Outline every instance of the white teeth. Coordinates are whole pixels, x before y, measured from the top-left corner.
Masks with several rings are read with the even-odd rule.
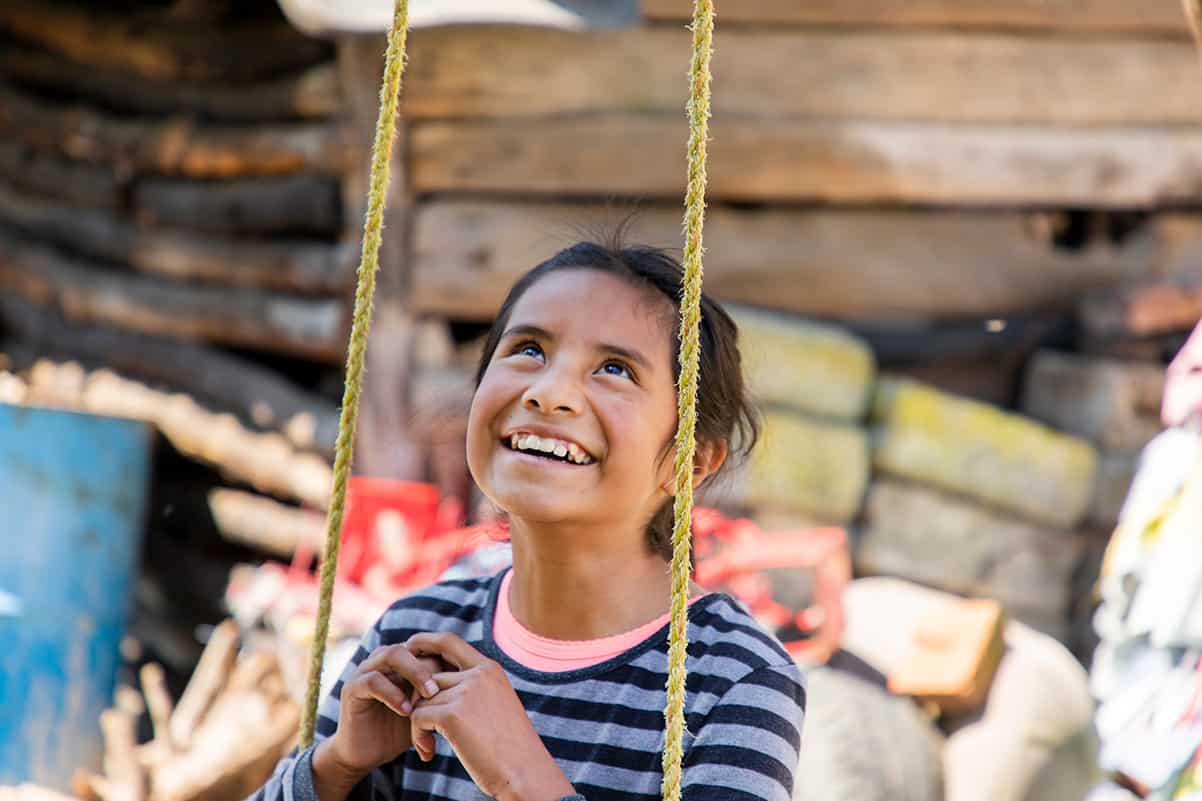
[[[519,434],[514,434],[509,438],[510,446],[515,450],[540,452],[554,455],[560,458],[566,458],[574,463],[583,465],[592,463],[592,459],[584,450],[574,443],[548,438],[542,438],[535,435]]]

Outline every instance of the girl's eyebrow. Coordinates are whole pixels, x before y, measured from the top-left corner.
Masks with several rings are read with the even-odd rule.
[[[514,326],[507,329],[502,334],[501,339],[505,339],[515,335],[530,336],[546,340],[553,340],[552,335],[544,329],[533,325],[524,324]]]

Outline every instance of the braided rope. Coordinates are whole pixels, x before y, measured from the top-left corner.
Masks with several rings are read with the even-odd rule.
[[[322,559],[319,601],[300,736],[301,747],[308,747],[313,740],[322,668],[328,634],[347,483],[353,454],[353,445],[371,315],[391,154],[393,145],[402,76],[405,64],[405,49],[408,25],[408,0],[396,0],[392,25],[389,33],[379,111],[371,159],[369,192],[352,325],[347,357],[346,378],[335,457],[333,489],[328,511],[326,539]]]
[[[1202,0],[1183,0],[1183,5],[1187,19],[1190,24],[1191,33],[1193,37],[1201,55],[1202,55]]]
[[[684,223],[685,238],[683,292],[681,311],[680,375],[678,393],[678,428],[676,438],[676,487],[674,511],[669,668],[665,714],[666,735],[663,762],[662,794],[664,801],[679,801],[681,793],[687,641],[687,604],[690,572],[691,524],[697,388],[700,369],[699,356],[700,297],[703,272],[702,261],[702,234],[705,208],[707,139],[710,110],[710,64],[714,16],[713,0],[695,0],[693,23],[693,51],[690,74],[688,173]]]

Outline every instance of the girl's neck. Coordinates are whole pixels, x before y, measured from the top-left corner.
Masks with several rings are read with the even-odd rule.
[[[511,528],[514,562],[509,602],[515,618],[528,630],[543,637],[560,640],[589,640],[621,634],[662,616],[669,609],[670,567],[660,556],[648,552],[641,538],[619,537],[573,527],[571,531],[532,527],[513,520]],[[638,543],[635,550],[614,547],[621,542]]]

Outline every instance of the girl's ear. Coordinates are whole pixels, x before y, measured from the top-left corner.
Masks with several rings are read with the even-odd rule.
[[[724,440],[710,441],[697,441],[695,449],[693,472],[693,484],[694,490],[707,478],[720,468],[728,455],[728,445]]]
[[[707,478],[720,468],[728,455],[728,444],[724,441],[697,441],[695,446],[692,484],[695,489]],[[669,457],[675,452],[671,448],[663,461],[664,469],[664,478],[660,488],[667,496],[674,497],[676,489],[675,484],[675,477],[673,473],[674,459]]]

